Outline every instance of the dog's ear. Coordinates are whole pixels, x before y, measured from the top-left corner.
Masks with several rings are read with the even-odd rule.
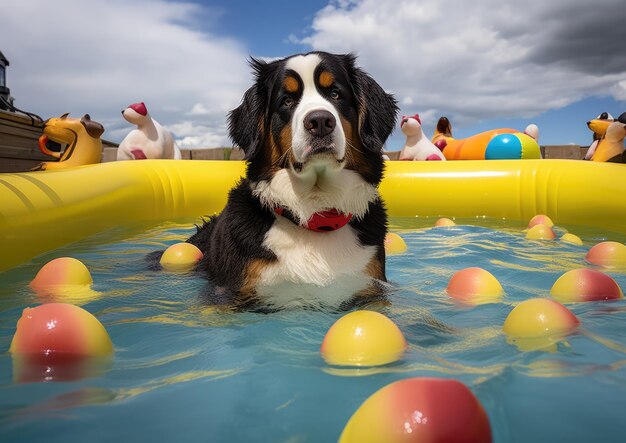
[[[263,114],[260,108],[257,86],[255,85],[246,91],[240,105],[229,113],[228,119],[229,133],[233,143],[244,151],[246,160],[250,160],[259,151],[262,139],[261,132],[264,125],[260,124],[264,119]]]
[[[250,160],[260,151],[264,140],[269,96],[269,89],[268,87],[273,70],[273,64],[269,64],[261,60],[251,58],[249,63],[255,73],[256,79],[255,84],[246,91],[240,105],[229,113],[228,119],[229,133],[231,138],[235,144],[244,151],[246,160]]]
[[[86,114],[80,119],[80,123],[85,127],[87,133],[93,138],[98,138],[104,133],[104,129],[103,125],[95,121],[91,120],[90,115]]]
[[[385,142],[395,127],[396,118],[399,110],[396,99],[390,94],[386,93],[380,85],[370,76],[355,65],[356,56],[352,54],[344,56],[351,78],[357,103],[359,136],[364,147],[372,151],[382,151]]]

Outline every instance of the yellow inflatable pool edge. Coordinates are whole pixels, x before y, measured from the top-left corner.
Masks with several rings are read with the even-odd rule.
[[[27,173],[0,173],[0,240],[3,252],[0,256],[0,271],[10,268],[42,253],[109,229],[135,222],[155,222],[208,215],[221,211],[226,202],[228,190],[245,174],[245,165],[241,162],[153,160],[115,162],[92,165],[63,170]]]
[[[138,222],[159,222],[208,215],[220,212],[226,202],[228,191],[245,173],[245,163],[236,161],[199,161],[143,160],[90,165],[59,171],[0,174],[0,240],[2,247],[0,258],[0,271],[8,269],[45,252],[112,228]],[[380,191],[391,216],[436,217],[447,215],[462,218],[483,216],[528,222],[535,214],[546,214],[560,225],[584,225],[626,233],[626,183],[623,179],[625,165],[567,160],[490,160],[484,161],[430,162],[387,162],[385,176]]]

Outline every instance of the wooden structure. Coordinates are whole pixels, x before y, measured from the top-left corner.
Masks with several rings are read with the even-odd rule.
[[[0,110],[0,172],[28,171],[43,161],[47,161],[51,158],[43,154],[38,147],[38,138],[42,133],[43,123],[37,120],[21,114]]]

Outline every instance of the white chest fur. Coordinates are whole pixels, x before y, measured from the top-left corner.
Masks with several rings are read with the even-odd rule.
[[[274,252],[279,260],[263,270],[257,285],[257,294],[275,307],[285,307],[301,305],[320,305],[337,307],[343,302],[350,299],[355,293],[367,287],[371,278],[365,273],[365,269],[375,255],[375,247],[361,245],[355,232],[349,225],[335,231],[324,233],[313,232],[298,226],[286,219],[279,217],[266,235],[263,245]]]

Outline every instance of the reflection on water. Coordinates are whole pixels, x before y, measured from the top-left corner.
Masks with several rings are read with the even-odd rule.
[[[63,295],[95,315],[106,327],[116,348],[112,361],[59,365],[27,365],[6,353],[0,354],[0,440],[5,441],[81,441],[100,440],[177,441],[336,441],[346,421],[364,399],[386,384],[409,376],[453,377],[467,384],[485,406],[494,429],[495,441],[622,441],[621,413],[626,407],[626,301],[568,304],[582,323],[577,333],[542,346],[521,347],[508,341],[500,327],[515,304],[532,297],[548,297],[551,286],[564,271],[585,266],[584,255],[595,242],[607,239],[624,242],[625,237],[572,226],[566,228],[586,241],[584,246],[525,240],[522,225],[487,219],[458,220],[454,228],[432,228],[434,219],[391,219],[391,228],[406,240],[408,253],[387,257],[387,275],[393,287],[389,304],[372,307],[390,317],[401,328],[410,347],[401,361],[377,368],[331,367],[318,354],[326,330],[340,317],[341,313],[296,309],[269,314],[227,312],[206,304],[201,295],[207,283],[194,274],[167,274],[148,270],[144,256],[187,238],[194,228],[191,223],[108,232],[45,255],[0,276],[0,349],[7,350],[21,311],[42,301],[27,285],[44,262],[59,256],[75,256],[87,265],[93,276],[92,294],[70,293]],[[506,292],[502,302],[472,307],[458,304],[446,295],[447,282],[456,271],[471,266],[483,267],[498,279]],[[607,272],[626,289],[626,273],[620,270]]]

